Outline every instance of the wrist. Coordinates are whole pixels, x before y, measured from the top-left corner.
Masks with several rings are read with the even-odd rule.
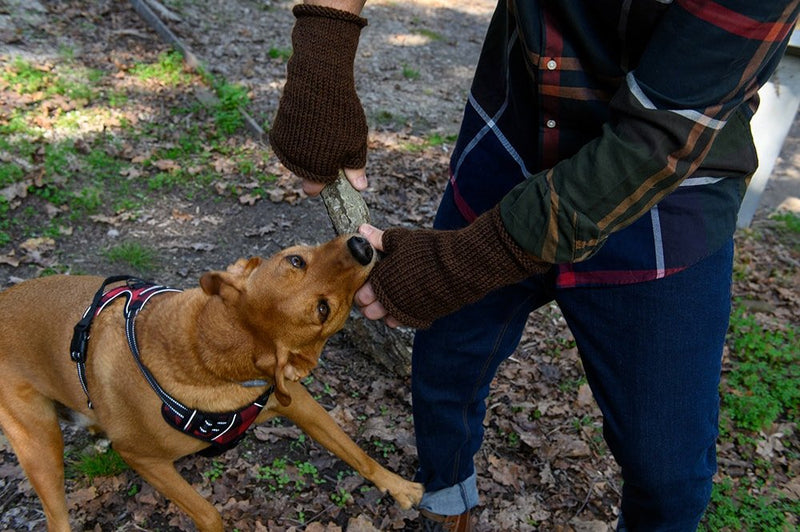
[[[313,5],[331,8],[349,12],[356,15],[360,15],[365,4],[365,0],[304,0],[304,4],[309,5]]]
[[[341,9],[327,5],[312,3],[304,3],[293,6],[292,12],[298,20],[302,18],[313,18],[319,21],[326,21],[329,26],[325,28],[330,31],[347,33],[346,39],[350,41],[352,36],[350,34],[355,27],[356,46],[358,42],[358,35],[363,27],[367,26],[367,20],[361,17],[359,13],[355,13],[348,9]]]

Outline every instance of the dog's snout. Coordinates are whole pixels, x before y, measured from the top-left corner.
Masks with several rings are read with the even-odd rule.
[[[365,238],[358,236],[353,236],[347,240],[347,245],[354,258],[361,264],[365,266],[369,264],[373,260],[374,251],[371,245]]]

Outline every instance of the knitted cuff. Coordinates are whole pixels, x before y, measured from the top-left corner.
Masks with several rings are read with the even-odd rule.
[[[495,289],[518,282],[534,274],[544,273],[551,265],[540,260],[524,251],[507,232],[497,207],[477,218],[474,223],[461,230],[452,231],[389,229],[384,233],[383,244],[386,255],[373,269],[370,280],[377,297],[389,314],[405,325],[417,328],[428,328],[433,321],[483,297]]]
[[[308,16],[327,18],[331,20],[339,20],[355,24],[359,30],[368,25],[367,19],[350,12],[329,7],[309,4],[298,4],[293,7],[292,12],[297,19]]]

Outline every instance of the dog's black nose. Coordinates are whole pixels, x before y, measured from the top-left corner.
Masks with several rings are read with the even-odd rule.
[[[354,258],[361,264],[367,266],[372,260],[374,251],[371,245],[365,238],[358,236],[353,236],[347,240],[347,245]]]

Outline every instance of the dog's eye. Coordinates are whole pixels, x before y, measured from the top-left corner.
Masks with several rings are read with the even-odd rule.
[[[291,255],[286,257],[286,260],[295,268],[301,269],[306,267],[306,263],[304,259],[298,255]]]
[[[328,302],[324,300],[320,300],[318,303],[317,310],[318,313],[322,322],[326,321],[328,317],[330,312],[330,308]]]

